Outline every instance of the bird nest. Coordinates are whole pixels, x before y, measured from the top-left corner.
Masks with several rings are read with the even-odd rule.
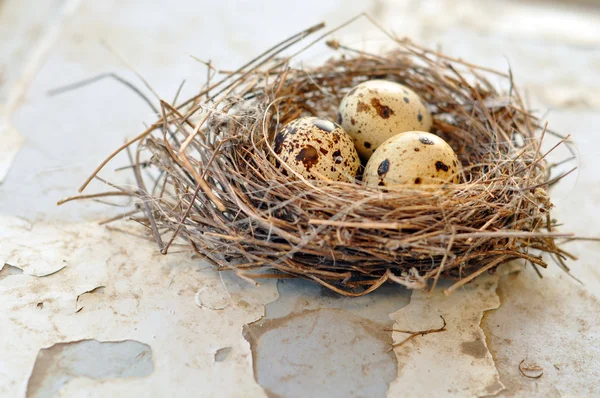
[[[118,194],[136,197],[136,208],[127,214],[147,227],[165,255],[174,242],[185,241],[191,249],[223,270],[232,270],[244,279],[297,277],[309,279],[346,296],[364,295],[391,281],[415,290],[432,286],[442,277],[456,280],[447,293],[510,260],[522,259],[536,267],[547,267],[540,253],[549,252],[563,263],[566,254],[555,243],[563,234],[554,232],[548,188],[553,183],[540,141],[548,130],[528,111],[510,75],[484,68],[396,39],[397,50],[376,55],[349,48],[321,37],[308,45],[326,42],[333,56],[324,64],[308,68],[294,66],[293,60],[302,50],[286,58],[280,54],[322,27],[317,25],[279,44],[234,72],[213,72],[205,88],[194,97],[177,105],[161,101],[160,118],[141,134],[120,147],[101,166],[122,150],[138,145],[131,158],[138,189],[115,186]],[[368,187],[361,183],[307,180],[273,164],[273,136],[285,123],[302,116],[316,116],[335,120],[339,102],[352,87],[371,78],[398,82],[413,89],[426,103],[433,117],[432,132],[450,143],[462,165],[460,183],[440,185],[436,189],[416,186]],[[497,91],[491,78],[504,80],[504,91]],[[213,78],[220,73],[224,77],[217,81]]]

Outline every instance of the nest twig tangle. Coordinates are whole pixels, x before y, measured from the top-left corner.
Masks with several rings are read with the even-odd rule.
[[[179,105],[162,102],[160,120],[112,154],[102,166],[121,150],[138,145],[132,159],[138,190],[117,187],[117,194],[138,197],[136,210],[127,213],[149,229],[165,255],[174,241],[184,240],[198,253],[224,270],[228,268],[247,280],[269,277],[298,277],[310,279],[341,294],[352,296],[367,294],[389,280],[414,289],[435,285],[440,277],[453,278],[457,282],[445,292],[450,293],[479,275],[513,259],[524,259],[536,268],[547,266],[539,253],[547,252],[561,261],[568,255],[555,242],[566,235],[554,232],[547,189],[552,182],[539,137],[549,133],[526,108],[511,76],[480,67],[417,46],[406,40],[397,40],[398,50],[376,55],[350,49],[335,41],[326,42],[334,55],[322,65],[309,68],[293,67],[293,56],[283,57],[282,53],[322,27],[318,25],[287,39],[234,72],[221,72],[222,80],[210,81],[200,93]],[[413,89],[427,104],[434,119],[432,131],[450,143],[462,164],[461,183],[441,185],[435,190],[418,187],[367,187],[358,180],[352,183],[304,179],[291,170],[273,165],[273,136],[284,124],[300,116],[317,116],[335,120],[340,99],[356,84],[374,78],[399,82]],[[505,80],[505,91],[499,92],[490,82],[490,75]],[[325,35],[308,45],[324,41]]]

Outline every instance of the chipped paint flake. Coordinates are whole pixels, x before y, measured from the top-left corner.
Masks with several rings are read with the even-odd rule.
[[[85,291],[77,296],[76,303],[76,312],[80,312],[88,304],[86,303],[90,301],[89,297],[99,297],[96,295],[102,295],[104,292],[106,286],[102,285]]]

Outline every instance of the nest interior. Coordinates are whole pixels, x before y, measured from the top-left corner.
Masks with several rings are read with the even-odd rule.
[[[165,255],[173,242],[185,241],[193,250],[223,270],[228,269],[249,280],[271,277],[300,277],[310,279],[341,294],[353,296],[367,294],[389,280],[416,289],[434,286],[440,277],[455,279],[447,293],[505,262],[521,258],[536,267],[547,267],[540,253],[547,252],[563,265],[568,254],[556,245],[556,239],[564,235],[556,232],[549,212],[552,206],[547,191],[552,182],[540,141],[548,130],[528,111],[510,75],[478,67],[396,38],[398,49],[389,53],[371,54],[346,47],[335,41],[326,42],[334,55],[324,64],[310,68],[294,66],[294,56],[284,57],[280,53],[319,29],[320,25],[289,38],[237,70],[223,73],[212,69],[208,83],[196,96],[178,104],[161,101],[158,120],[148,129],[115,151],[85,183],[82,190],[104,165],[121,150],[136,147],[130,155],[138,190],[114,185],[118,194],[136,197],[135,209],[125,214],[146,226]],[[434,120],[431,132],[445,139],[454,149],[462,165],[461,184],[447,184],[434,189],[407,187],[365,187],[359,180],[355,183],[306,180],[283,167],[274,167],[273,135],[286,123],[298,117],[312,115],[335,120],[339,102],[354,85],[370,79],[384,79],[399,82],[413,89],[428,105]],[[490,79],[504,81],[504,89],[496,89]],[[96,197],[111,192],[68,198]]]

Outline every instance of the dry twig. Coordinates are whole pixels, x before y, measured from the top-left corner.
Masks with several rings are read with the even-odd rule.
[[[433,333],[437,333],[441,332],[446,331],[446,327],[447,323],[442,315],[440,315],[441,320],[442,318],[443,324],[441,328],[431,329],[420,331],[396,330],[398,329],[384,329],[387,331],[411,334],[401,341],[392,345],[390,349],[391,350],[395,348],[403,345],[414,338],[418,336],[422,336]]]

